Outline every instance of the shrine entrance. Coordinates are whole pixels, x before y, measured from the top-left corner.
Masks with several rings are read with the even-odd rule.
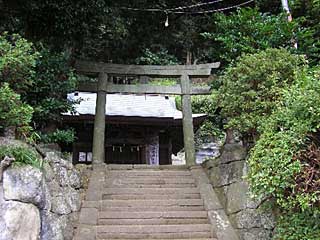
[[[191,95],[201,95],[210,94],[210,87],[200,86],[192,86],[192,78],[208,78],[211,74],[211,69],[219,67],[220,63],[214,63],[194,65],[152,66],[154,65],[126,65],[78,61],[76,64],[76,71],[81,74],[97,77],[97,81],[81,83],[78,87],[77,91],[96,93],[95,113],[93,129],[92,156],[92,163],[97,164],[104,163],[106,159],[111,158],[116,161],[117,156],[112,156],[111,148],[106,146],[106,116],[106,112],[107,94],[121,93],[121,94],[154,95],[181,95],[183,135],[183,141],[186,157],[186,164],[190,166],[195,164],[194,120],[192,115],[191,100]],[[130,151],[134,150],[136,156],[131,161],[142,161],[141,152],[138,141],[129,147],[120,148],[122,154],[130,154]],[[161,79],[174,78],[179,79],[181,83],[171,86],[162,86],[150,84],[150,79],[154,78]],[[125,79],[134,77],[138,82],[133,83],[125,81],[117,82],[118,77]],[[118,161],[122,161],[123,157],[119,157]]]

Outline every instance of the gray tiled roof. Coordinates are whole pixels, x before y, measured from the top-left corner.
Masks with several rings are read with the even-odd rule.
[[[107,94],[106,116],[117,116],[140,117],[170,118],[177,119],[182,119],[182,111],[177,110],[174,97],[166,97],[162,95],[145,95],[123,94]],[[75,115],[95,115],[96,93],[78,92],[74,93],[68,94],[68,99],[75,100],[81,99],[81,102],[75,106],[76,113]],[[193,118],[205,116],[207,114],[193,114]],[[71,115],[71,113],[67,113],[64,115]]]

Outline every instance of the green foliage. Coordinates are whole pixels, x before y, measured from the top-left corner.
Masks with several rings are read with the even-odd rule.
[[[47,134],[42,134],[40,137],[42,142],[47,143],[52,143],[65,144],[69,144],[74,142],[75,138],[75,132],[73,129],[61,130],[57,129],[55,132]]]
[[[38,168],[41,166],[41,162],[38,157],[37,153],[31,149],[23,146],[11,146],[3,145],[5,146],[0,146],[0,159],[2,159],[6,156],[15,158],[14,165],[30,165]]]
[[[176,57],[168,53],[168,50],[162,48],[162,49],[155,53],[150,50],[148,48],[143,51],[143,55],[135,60],[137,64],[152,65],[173,65],[178,64],[178,61]]]
[[[17,130],[24,134],[26,131],[30,130],[28,126],[31,121],[33,111],[32,107],[22,102],[20,98],[20,95],[16,93],[9,87],[8,83],[5,83],[0,89],[0,128],[4,128],[6,127],[13,126],[18,128]]]
[[[260,130],[262,134],[251,152],[249,160],[249,170],[248,178],[253,195],[258,199],[272,198],[282,213],[282,216],[279,221],[278,231],[276,239],[290,239],[294,240],[307,239],[319,239],[319,202],[320,196],[319,187],[312,187],[317,185],[318,177],[320,173],[319,158],[319,144],[317,139],[316,141],[317,145],[315,150],[309,147],[315,144],[312,135],[317,133],[320,127],[320,84],[319,80],[320,72],[318,69],[308,74],[301,72],[297,82],[289,88],[283,90],[283,97],[281,102],[278,106],[262,125]],[[308,215],[308,219],[303,219]]]
[[[308,1],[300,0],[293,0],[290,4],[292,10],[293,18],[296,18],[299,23],[300,27],[299,31],[297,32],[298,46],[298,50],[299,52],[307,55],[311,65],[317,65],[320,60],[320,0],[312,0]]]
[[[151,80],[148,84],[159,86],[170,86],[177,85],[177,81],[176,79],[172,79],[168,78],[169,79],[155,79]]]
[[[210,32],[203,33],[202,35],[209,39],[213,40],[215,44],[219,44],[218,51],[219,57],[226,62],[230,63],[242,54],[247,53],[255,53],[260,50],[264,50],[268,48],[277,48],[282,47],[289,48],[293,46],[292,41],[294,37],[294,32],[297,28],[298,24],[294,22],[289,23],[285,15],[272,15],[260,13],[257,9],[243,8],[229,15],[221,13],[214,15],[213,22],[214,29]]]
[[[207,119],[196,134],[195,139],[197,146],[201,145],[204,141],[208,140],[212,140],[212,138],[220,139],[224,136],[222,128],[222,121],[221,117],[219,113],[218,105],[219,95],[217,91],[212,91],[211,95],[205,96],[192,96],[191,100],[192,104],[192,110],[193,114],[207,114]],[[176,97],[176,102],[177,108],[181,110],[181,97]]]
[[[300,213],[292,212],[283,212],[279,218],[277,223],[276,234],[274,239],[279,240],[318,240],[320,237],[320,214],[307,211],[305,212],[298,212]]]
[[[30,88],[33,83],[34,72],[35,73],[34,69],[38,55],[32,44],[25,39],[21,37],[17,34],[10,35],[5,32],[2,34],[0,34],[0,82],[5,82],[9,83],[12,88],[19,93],[23,93]]]
[[[68,56],[63,53],[54,53],[46,49],[42,49],[40,58],[38,60],[36,66],[36,77],[34,81],[32,89],[29,90],[27,95],[24,96],[26,100],[34,109],[34,114],[33,119],[35,122],[37,128],[41,128],[51,122],[58,122],[60,119],[60,114],[72,109],[73,102],[69,101],[66,94],[74,90],[77,82],[77,78],[73,70],[68,63]]]
[[[235,129],[240,131],[241,133],[256,136],[258,127],[264,120],[274,110],[282,96],[282,90],[294,82],[299,71],[304,71],[304,59],[299,56],[290,54],[286,49],[268,49],[255,54],[251,54],[245,55],[238,59],[237,63],[227,69],[222,77],[222,86],[220,90],[221,96],[221,105],[223,109],[223,116],[229,120],[226,127]]]

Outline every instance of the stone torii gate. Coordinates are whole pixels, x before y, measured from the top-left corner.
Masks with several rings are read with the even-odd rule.
[[[106,96],[107,93],[121,93],[144,94],[154,94],[177,95],[181,95],[182,99],[183,127],[184,145],[186,156],[186,164],[190,166],[195,164],[195,148],[193,122],[191,103],[191,95],[204,95],[210,93],[210,87],[195,87],[191,86],[190,78],[208,78],[211,74],[211,69],[220,67],[220,63],[214,63],[195,65],[173,65],[167,66],[145,65],[126,65],[77,61],[75,66],[78,73],[91,75],[93,74],[98,75],[98,82],[81,84],[78,88],[79,91],[97,92],[95,119],[94,122],[93,147],[93,164],[105,163],[105,140]],[[140,77],[175,78],[180,78],[180,85],[168,86],[158,86],[147,84],[139,84],[135,85],[123,84],[114,84],[108,81],[108,76],[136,76]]]

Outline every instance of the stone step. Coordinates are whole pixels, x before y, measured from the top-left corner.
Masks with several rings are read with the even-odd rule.
[[[131,239],[144,239],[148,238],[153,239],[165,238],[163,239],[184,238],[196,238],[211,237],[211,226],[208,224],[183,224],[179,225],[155,225],[157,226],[149,225],[121,225],[97,226],[96,230],[98,239],[120,238]]]
[[[108,164],[106,167],[107,170],[127,170],[134,171],[136,170],[141,171],[145,170],[154,171],[171,171],[180,170],[185,171],[189,169],[187,166],[181,165],[180,166],[174,165],[154,165],[138,164],[134,165],[136,164]]]
[[[215,238],[189,238],[189,240],[218,240]],[[185,238],[183,239],[179,238],[179,239],[177,238],[175,238],[171,240],[186,240],[185,239]],[[108,239],[100,239],[103,240],[115,240],[115,238],[110,239],[110,238]],[[150,238],[146,239],[144,240],[154,240],[152,239],[148,239]],[[119,240],[125,240],[123,239],[116,239]],[[156,239],[159,240],[165,240],[163,239]]]
[[[154,239],[193,239],[198,238],[196,239],[203,238],[201,239],[206,238],[206,239],[211,237],[211,233],[209,232],[189,232],[185,233],[155,233],[151,234],[147,233],[146,234],[132,233],[134,234],[126,233],[97,233],[97,238],[95,238],[101,240],[120,239]],[[87,239],[82,239],[85,240],[89,240]]]
[[[119,239],[147,239],[145,238],[154,239],[169,239],[182,238],[186,239],[195,238],[210,238],[212,234],[209,232],[187,232],[183,233],[183,232],[179,233],[175,232],[169,233],[122,233],[110,233],[104,232],[106,233],[97,233],[97,238],[95,239],[108,239],[112,238]]]
[[[200,211],[204,210],[204,206],[203,205],[195,206],[144,206],[142,205],[137,207],[127,206],[120,206],[116,207],[112,206],[106,206],[101,203],[104,201],[83,201],[81,208],[94,208],[99,210],[108,211],[129,212],[137,212],[156,211],[154,212],[161,211]]]
[[[111,170],[113,171],[107,171],[107,177],[112,176],[122,176],[127,177],[125,176],[138,177],[152,177],[159,176],[157,177],[169,176],[176,177],[180,176],[184,176],[189,177],[193,175],[189,172],[191,171],[173,170],[139,170],[121,171],[117,171]]]
[[[156,178],[160,179],[167,178],[193,178],[191,174],[188,172],[176,174],[174,173],[164,173],[166,172],[160,173],[155,172],[151,173],[141,172],[143,173],[118,173],[110,172],[105,175],[109,178],[128,178],[132,179],[147,178]]]
[[[164,187],[162,188],[113,188],[109,188],[103,189],[103,194],[118,194],[116,195],[123,194],[128,194],[133,195],[133,194],[137,195],[150,194],[156,194],[163,195],[168,194],[166,195],[173,194],[199,194],[199,189],[195,187],[185,188],[168,188]]]
[[[138,207],[145,206],[143,207],[152,206],[203,206],[203,203],[204,204],[202,199],[169,199],[167,200],[103,200],[102,203],[102,208],[107,207]]]
[[[157,188],[155,189],[162,188],[190,188],[197,187],[196,184],[150,184],[146,183],[144,184],[126,183],[115,183],[109,184],[111,183],[103,185],[106,188],[114,188],[118,187],[133,188]]]
[[[154,212],[123,212],[107,211],[109,212],[103,211],[105,212],[99,212],[99,218],[102,219],[147,219],[162,218],[166,219],[171,218],[203,218],[207,219],[207,212],[205,211],[195,211],[191,212],[187,211],[174,211]]]
[[[169,194],[171,195],[166,194],[160,195],[162,194],[139,194],[141,195],[135,194],[103,194],[102,199],[105,200],[109,199],[126,200],[130,200],[130,199],[134,200],[141,199],[141,200],[146,199],[144,200],[153,199],[200,199],[201,197],[199,193],[197,194]]]
[[[101,225],[153,225],[176,224],[193,224],[208,223],[207,215],[207,211],[179,211],[173,212],[175,211],[167,212],[122,212],[108,211],[106,212],[100,212],[98,222]]]
[[[167,178],[166,177],[162,178],[156,177],[157,178],[145,177],[127,178],[109,177],[106,179],[106,183],[116,183],[131,184],[131,183],[138,184],[187,184],[189,183],[194,184],[195,182],[196,181],[192,178],[181,177]]]
[[[207,224],[208,220],[204,218],[171,218],[167,219],[98,219],[98,225],[163,225],[182,224]]]
[[[138,212],[155,211],[200,211],[204,210],[204,206],[150,206],[130,207],[110,207],[105,206],[101,207],[101,210],[105,211],[109,211],[128,212],[135,212],[140,211]]]

